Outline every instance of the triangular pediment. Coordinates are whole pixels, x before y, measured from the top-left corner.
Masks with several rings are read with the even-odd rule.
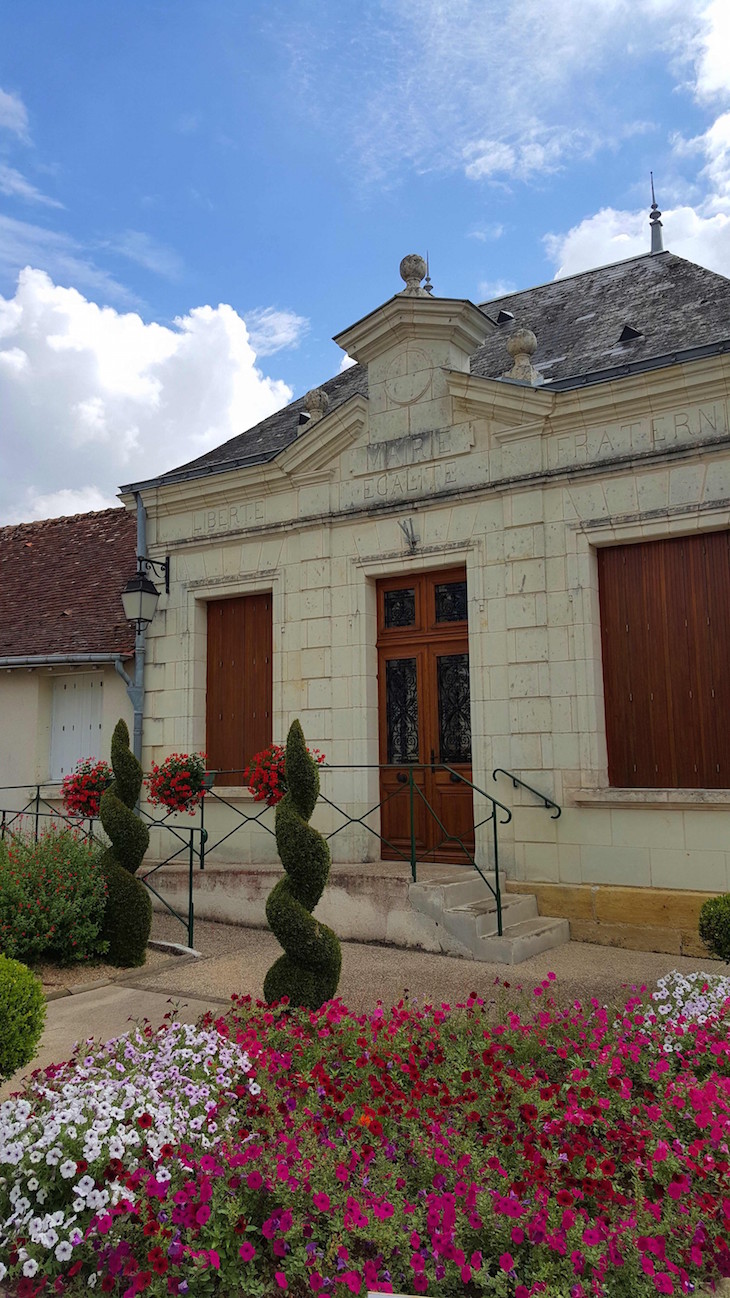
[[[368,397],[357,394],[306,428],[302,435],[278,456],[275,463],[276,470],[295,483],[314,474],[325,474],[333,472],[336,460],[366,433],[368,417]]]

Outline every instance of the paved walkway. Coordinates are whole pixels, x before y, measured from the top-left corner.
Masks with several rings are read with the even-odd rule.
[[[493,965],[389,947],[343,942],[343,965],[339,994],[350,1007],[361,1012],[375,1007],[378,998],[390,1007],[407,991],[410,997],[455,1003],[473,991],[487,999],[496,995],[496,980],[509,983],[511,997],[518,986],[530,990],[552,971],[557,975],[554,991],[564,1001],[595,996],[601,1004],[620,999],[623,986],[654,985],[659,977],[675,968],[687,972],[709,968],[724,969],[708,960],[627,951],[575,942],[516,966]],[[46,1028],[37,1059],[0,1090],[0,1099],[34,1069],[68,1057],[77,1039],[108,1039],[128,1030],[132,1022],[147,1019],[157,1027],[172,1007],[176,1015],[192,1022],[208,1009],[224,1011],[232,993],[251,994],[254,999],[262,997],[265,972],[281,950],[270,932],[202,922],[196,924],[195,942],[202,955],[197,959],[183,956],[154,972],[132,971],[124,982],[89,989],[49,1002]],[[180,927],[165,917],[155,916],[154,936],[171,941],[180,941]]]

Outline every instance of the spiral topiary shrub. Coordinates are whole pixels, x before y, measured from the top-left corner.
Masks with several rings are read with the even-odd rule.
[[[701,909],[699,919],[699,936],[712,955],[730,964],[730,893],[719,896],[712,897],[705,901]]]
[[[110,846],[104,853],[102,864],[107,882],[108,896],[102,937],[109,943],[107,958],[111,964],[124,967],[140,966],[144,963],[151,926],[152,914],[151,899],[143,884],[134,877],[143,859],[149,843],[149,831],[134,810],[141,790],[143,774],[140,764],[129,748],[129,733],[125,722],[120,719],[115,728],[111,746],[111,761],[115,780],[101,798],[100,815],[102,825],[110,840]]]
[[[44,1026],[46,1010],[46,1002],[40,981],[26,966],[18,961],[0,955],[0,1082],[6,1080],[33,1058]]]
[[[287,996],[291,1004],[315,1010],[336,994],[341,968],[341,947],[333,931],[313,918],[312,912],[321,898],[329,874],[330,855],[326,840],[309,823],[319,795],[319,776],[316,763],[308,753],[300,722],[295,721],[290,728],[286,746],[285,769],[287,793],[277,805],[275,822],[277,849],[287,875],[273,889],[265,905],[268,924],[285,952],[270,968],[264,982],[264,997],[269,1005]]]

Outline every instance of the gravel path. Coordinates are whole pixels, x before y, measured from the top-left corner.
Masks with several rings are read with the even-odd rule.
[[[659,977],[675,968],[685,972],[708,969],[718,972],[725,968],[707,959],[637,952],[573,942],[516,966],[495,965],[391,947],[348,942],[343,945],[343,968],[338,995],[351,1007],[361,1012],[373,1008],[379,999],[389,1006],[398,1001],[405,991],[421,1000],[426,997],[451,1002],[462,999],[472,990],[488,999],[495,994],[495,980],[509,983],[511,993],[517,986],[531,990],[552,971],[556,974],[555,993],[562,1001],[595,996],[601,1004],[622,999],[624,986],[654,985]],[[203,922],[195,926],[195,944],[203,959],[165,967],[159,974],[146,971],[133,981],[135,986],[178,994],[214,999],[225,1005],[233,992],[261,997],[265,972],[281,950],[269,931]],[[155,935],[179,942],[174,919],[156,916]]]

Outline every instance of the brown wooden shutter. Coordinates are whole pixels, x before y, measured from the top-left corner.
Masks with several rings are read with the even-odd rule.
[[[272,616],[271,593],[208,602],[208,637],[206,716],[206,749],[209,768],[229,773],[218,776],[216,784],[240,785],[243,769],[253,755],[272,743]]]
[[[617,787],[672,788],[730,788],[730,532],[720,532],[598,550],[598,561],[606,722],[610,783]]]

